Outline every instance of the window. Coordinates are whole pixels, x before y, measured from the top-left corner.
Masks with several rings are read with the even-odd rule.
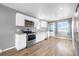
[[[49,29],[50,31],[54,31],[55,29],[55,23],[50,23],[49,25]]]
[[[67,21],[61,21],[63,22],[58,22],[57,25],[58,30],[57,28],[58,32],[68,33],[69,31],[69,22]]]

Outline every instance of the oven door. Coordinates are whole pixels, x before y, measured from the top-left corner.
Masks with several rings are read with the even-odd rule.
[[[36,35],[35,35],[31,34],[33,35],[28,35],[28,41],[36,39]]]

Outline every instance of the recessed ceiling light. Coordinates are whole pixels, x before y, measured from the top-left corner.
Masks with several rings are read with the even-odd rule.
[[[62,6],[61,8],[60,6],[60,10],[63,10]]]

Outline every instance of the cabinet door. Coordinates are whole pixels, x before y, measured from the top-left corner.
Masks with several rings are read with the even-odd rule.
[[[24,26],[24,23],[25,15],[18,13],[16,13],[16,26]]]
[[[41,40],[45,40],[47,37],[47,32],[42,32],[41,35]]]
[[[47,28],[47,22],[45,21],[41,21],[41,27],[43,28]]]
[[[15,45],[17,50],[20,50],[26,47],[26,35],[24,34],[20,35],[16,35]]]
[[[42,33],[37,33],[36,36],[36,43],[37,43],[43,40],[43,38],[41,34]]]
[[[40,37],[38,32],[36,35],[36,42],[37,44],[40,40]]]
[[[37,20],[36,19],[35,24],[36,29],[40,29],[40,22],[41,21]]]
[[[44,32],[44,37],[45,35],[44,39],[48,38],[48,32]]]
[[[20,49],[22,49],[26,47],[26,40],[25,35],[21,35],[20,40],[19,38],[19,43],[20,47],[19,45]]]
[[[45,32],[41,32],[43,33],[37,33],[36,36],[36,43],[40,42],[41,41],[42,41],[48,37],[47,34],[49,33]]]

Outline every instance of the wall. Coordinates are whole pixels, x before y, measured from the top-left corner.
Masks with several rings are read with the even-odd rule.
[[[16,13],[16,11],[10,8],[0,5],[0,49],[4,49],[9,48],[15,46],[15,21],[16,17],[15,19]]]

